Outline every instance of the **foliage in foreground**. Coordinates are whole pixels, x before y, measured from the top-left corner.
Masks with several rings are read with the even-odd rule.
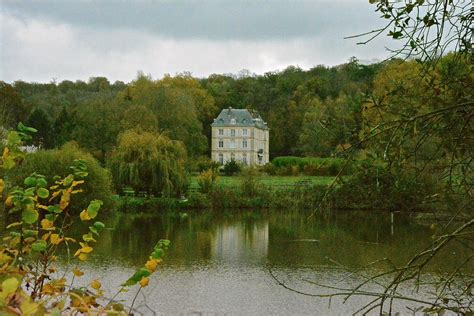
[[[112,185],[111,176],[108,170],[102,167],[98,161],[90,154],[82,150],[74,143],[67,143],[58,149],[46,150],[40,150],[36,152],[27,154],[24,161],[16,167],[6,171],[6,175],[12,186],[23,184],[23,180],[33,173],[40,171],[48,183],[54,183],[54,178],[57,176],[64,178],[69,175],[71,171],[71,167],[76,159],[82,160],[87,166],[87,171],[80,172],[82,176],[87,177],[87,182],[82,184],[79,192],[77,192],[76,202],[68,208],[76,213],[87,207],[88,201],[95,199],[101,200],[104,204],[103,207],[107,209],[112,208]]]
[[[415,61],[392,61],[375,77],[373,93],[362,110],[362,126],[359,143],[381,166],[381,177],[361,174],[352,184],[364,184],[364,176],[368,181],[364,188],[382,188],[381,192],[373,191],[376,199],[383,199],[379,194],[385,191],[389,203],[394,204],[391,188],[399,186],[400,199],[406,198],[410,204],[424,200],[430,203],[446,201],[445,205],[452,215],[439,234],[433,235],[432,242],[420,246],[419,251],[403,264],[395,264],[387,257],[355,270],[348,268],[349,273],[364,280],[354,286],[345,288],[334,284],[310,283],[330,293],[317,294],[290,288],[277,280],[283,286],[299,293],[314,297],[343,297],[343,303],[356,296],[368,298],[354,314],[370,314],[389,315],[398,314],[397,303],[416,305],[410,309],[413,314],[442,315],[449,313],[460,315],[474,315],[473,288],[474,276],[470,271],[474,257],[472,253],[474,218],[474,159],[473,144],[474,126],[472,122],[474,115],[472,47],[472,4],[468,1],[372,1],[386,21],[386,26],[360,35],[368,38],[365,44],[385,32],[394,39],[402,42],[395,54],[407,57],[420,57]],[[428,275],[428,267],[447,258],[443,253],[453,244],[461,245],[462,251],[457,251],[454,266],[450,270]],[[405,286],[415,291],[410,293],[402,291]],[[375,290],[368,289],[367,285],[376,286]],[[451,48],[454,52],[444,55]]]
[[[92,200],[79,215],[74,215],[70,212],[72,204],[72,198],[80,192],[88,174],[86,162],[78,159],[73,162],[71,173],[64,177],[58,177],[51,186],[43,175],[34,173],[24,179],[23,185],[11,188],[4,179],[0,179],[0,194],[6,197],[4,203],[9,214],[17,220],[7,226],[8,233],[2,240],[0,247],[0,313],[8,315],[59,315],[65,312],[72,314],[76,313],[99,314],[130,314],[133,309],[133,301],[127,313],[123,304],[113,298],[106,300],[100,281],[95,279],[87,286],[78,287],[74,285],[75,279],[85,275],[79,268],[80,262],[87,260],[93,250],[104,224],[95,220],[103,203],[99,200]],[[147,262],[122,284],[116,293],[124,292],[136,284],[140,286],[136,294],[149,283],[149,277],[157,268],[169,244],[168,240],[160,240],[154,248]],[[19,131],[9,132],[7,144],[0,161],[0,168],[10,170],[25,159],[25,155],[20,149],[21,144],[30,138],[29,134],[36,131],[19,124]],[[60,248],[66,248],[68,254],[71,249],[75,250],[74,257],[77,262],[72,275],[58,272],[64,268],[58,268]],[[91,223],[82,236],[81,240],[77,240],[69,235],[69,227],[76,225],[78,220],[87,223]]]

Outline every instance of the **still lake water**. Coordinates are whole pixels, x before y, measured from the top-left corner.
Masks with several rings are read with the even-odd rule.
[[[102,219],[109,228],[102,233],[92,258],[83,269],[87,274],[81,282],[85,283],[96,277],[101,279],[105,288],[116,288],[147,260],[148,255],[158,239],[170,239],[171,245],[163,263],[135,303],[136,310],[145,315],[153,315],[153,311],[160,315],[235,315],[345,315],[353,313],[369,299],[362,297],[351,298],[344,305],[340,299],[331,300],[304,296],[283,288],[270,275],[269,268],[284,283],[298,290],[310,293],[329,293],[329,290],[316,287],[311,282],[343,287],[352,287],[362,280],[348,273],[341,265],[354,269],[383,258],[388,258],[396,264],[405,263],[412,254],[429,244],[436,229],[427,225],[417,224],[400,214],[395,214],[393,228],[389,213],[354,212],[308,218],[309,212],[243,212],[223,214],[204,211],[189,213],[186,217],[175,213],[156,215],[138,215],[116,214]],[[455,246],[443,253],[444,260],[427,269],[433,274],[450,269],[460,256],[467,255]],[[135,290],[118,297],[129,305]],[[408,314],[405,302],[396,306],[403,315]],[[370,272],[382,271],[383,266],[374,266]],[[427,293],[421,292],[416,297],[429,297]],[[370,285],[369,290],[381,290],[375,285]]]

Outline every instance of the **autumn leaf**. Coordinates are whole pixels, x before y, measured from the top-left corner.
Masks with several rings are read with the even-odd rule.
[[[50,236],[50,240],[51,244],[56,245],[57,245],[64,239],[60,238],[59,234],[53,234]]]
[[[87,210],[83,210],[80,214],[80,219],[83,221],[91,220],[91,218],[88,213]]]
[[[54,287],[50,284],[49,283],[44,285],[42,291],[40,292],[44,295],[53,295],[54,293]]]
[[[156,271],[157,265],[162,261],[160,260],[155,259],[151,259],[146,262],[145,267],[151,272],[152,272]]]
[[[91,282],[91,287],[97,290],[99,290],[101,287],[101,283],[96,279]]]
[[[12,196],[8,196],[5,201],[5,203],[4,203],[6,207],[11,207],[13,204],[13,200]]]
[[[139,283],[140,283],[141,287],[145,287],[148,286],[149,282],[149,278],[145,277],[141,279]]]
[[[84,275],[84,272],[83,272],[77,268],[75,268],[73,269],[73,273],[76,277],[80,277]]]
[[[44,220],[41,220],[41,225],[44,230],[50,230],[54,228],[53,222],[46,219],[42,219]]]
[[[69,205],[70,199],[70,192],[67,190],[65,190],[62,195],[61,198],[59,206],[63,210]]]

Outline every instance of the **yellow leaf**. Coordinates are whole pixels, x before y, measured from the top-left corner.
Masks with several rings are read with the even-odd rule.
[[[87,253],[85,254],[92,252],[93,250],[93,248],[89,246],[85,246],[87,247],[84,247],[80,249],[81,251],[81,253]]]
[[[10,277],[2,282],[2,290],[3,294],[7,295],[16,291],[20,283],[19,283],[18,279],[14,277]]]
[[[48,230],[52,229],[54,224],[53,223],[53,222],[46,219],[42,219],[44,220],[41,220],[41,225],[44,230]]]
[[[158,263],[159,265],[160,260],[155,259],[151,259],[146,262],[145,267],[151,272],[157,271],[156,270]]]
[[[48,234],[44,234],[41,238],[42,240],[47,241],[50,236],[52,233],[50,232],[46,233]]]
[[[62,238],[60,238],[59,234],[53,234],[50,236],[50,240],[51,244],[56,245],[58,245],[62,240]]]
[[[0,194],[2,194],[5,187],[5,183],[3,179],[0,179]]]
[[[70,192],[69,190],[65,190],[62,195],[61,198],[59,206],[61,207],[59,208],[63,210],[69,205],[70,199]]]
[[[16,226],[22,225],[22,222],[15,222],[13,223],[8,225],[6,228],[9,229]]]
[[[37,203],[37,207],[44,210],[48,210],[48,207],[44,205],[38,204]]]
[[[149,283],[149,278],[145,277],[141,279],[139,283],[140,283],[141,287],[146,287]]]
[[[84,275],[84,272],[80,271],[78,268],[74,268],[73,270],[73,274],[77,277],[80,277]]]
[[[29,300],[25,300],[21,303],[20,308],[23,314],[22,315],[28,316],[36,314],[39,306],[37,303],[32,302]]]
[[[91,218],[88,213],[87,210],[83,210],[80,214],[80,219],[83,221],[91,220]]]
[[[96,279],[91,282],[91,287],[97,290],[99,290],[101,287],[101,283]]]
[[[81,180],[77,181],[73,181],[71,187],[74,187],[80,184],[83,184],[84,182],[84,180]]]
[[[56,191],[51,194],[51,198],[48,200],[51,201],[59,195],[60,195],[61,191]]]
[[[78,255],[79,260],[84,261],[86,261],[88,257],[88,255],[84,253],[80,253],[79,257]]]
[[[12,196],[8,196],[5,201],[5,206],[7,207],[11,207],[13,204]]]
[[[53,295],[55,291],[53,286],[52,285],[48,283],[49,284],[44,285],[42,290],[41,293],[45,295]]]

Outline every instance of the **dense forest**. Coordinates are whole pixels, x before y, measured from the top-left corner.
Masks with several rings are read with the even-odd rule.
[[[348,63],[333,67],[317,66],[309,70],[291,66],[282,71],[269,72],[262,75],[255,75],[245,70],[236,75],[223,75],[217,74],[201,79],[185,73],[154,80],[149,76],[139,73],[136,79],[128,84],[118,81],[112,83],[105,77],[93,77],[87,81],[68,81],[45,83],[29,83],[21,81],[10,83],[1,82],[1,97],[2,125],[7,128],[15,127],[20,120],[39,130],[33,144],[46,149],[58,147],[73,140],[103,162],[117,144],[118,135],[128,129],[139,128],[145,131],[163,133],[170,138],[183,142],[190,157],[206,156],[209,152],[210,124],[221,109],[229,107],[238,108],[251,108],[259,111],[270,127],[270,156],[298,155],[313,156],[329,156],[335,153],[339,146],[356,141],[361,127],[361,117],[363,105],[371,97],[375,75],[383,68],[383,64],[362,65],[353,57]]]

